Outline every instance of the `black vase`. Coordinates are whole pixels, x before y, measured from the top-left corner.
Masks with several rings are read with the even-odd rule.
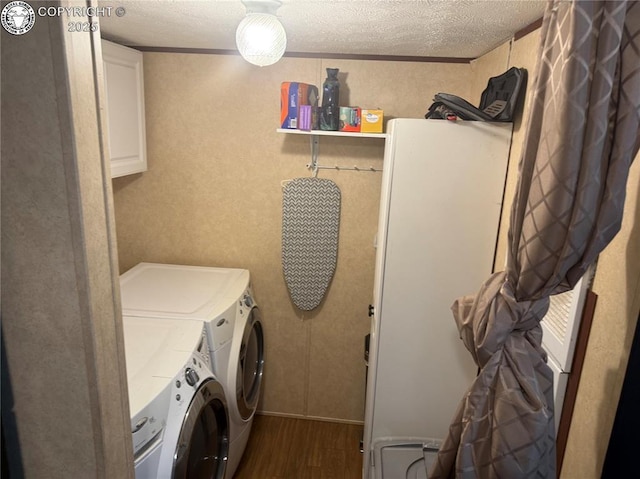
[[[323,92],[322,103],[320,111],[320,130],[337,131],[339,128],[339,85],[338,75],[339,69],[335,68],[327,68],[327,77],[323,84]]]

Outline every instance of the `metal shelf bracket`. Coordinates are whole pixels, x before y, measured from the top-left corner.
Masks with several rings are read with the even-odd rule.
[[[317,176],[319,167],[318,162],[319,140],[319,135],[311,135],[310,138],[311,158],[311,162],[308,166],[309,169],[312,170],[313,176],[316,177]]]

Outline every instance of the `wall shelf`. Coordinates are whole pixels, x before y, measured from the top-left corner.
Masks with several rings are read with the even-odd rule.
[[[313,173],[315,177],[319,169],[349,170],[352,171],[367,171],[378,172],[383,170],[372,167],[365,168],[353,167],[326,166],[318,164],[319,136],[343,137],[376,138],[386,140],[387,136],[385,133],[373,133],[351,132],[332,131],[320,130],[312,130],[308,131],[304,130],[278,128],[276,131],[279,133],[303,135],[309,136],[310,140],[311,154],[311,161],[307,166]]]
[[[311,131],[292,129],[284,129],[280,128],[276,130],[279,133],[294,134],[314,136],[325,136],[348,137],[375,138],[386,139],[387,135],[384,133],[373,133],[351,132],[334,131],[316,130],[309,130]]]

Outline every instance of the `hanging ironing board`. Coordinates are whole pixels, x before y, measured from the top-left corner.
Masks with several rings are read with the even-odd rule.
[[[299,309],[308,311],[317,307],[324,297],[335,271],[337,260],[341,194],[337,185],[332,180],[314,178],[300,178],[292,180],[285,185],[283,192],[282,256],[284,277],[292,300]]]

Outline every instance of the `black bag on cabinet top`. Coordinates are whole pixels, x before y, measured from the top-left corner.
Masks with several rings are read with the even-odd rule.
[[[425,118],[454,120],[458,118],[463,120],[508,122],[512,121],[521,92],[526,88],[527,73],[525,69],[513,67],[502,74],[489,79],[488,84],[481,96],[480,104],[477,108],[462,98],[455,95],[444,93],[439,93],[435,95],[433,103],[426,114]]]

